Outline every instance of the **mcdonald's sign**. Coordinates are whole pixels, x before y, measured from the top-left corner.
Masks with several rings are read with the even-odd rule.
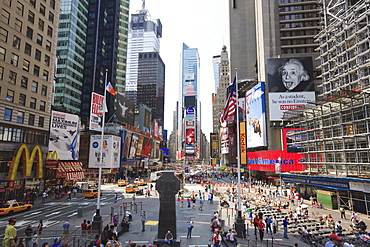
[[[20,160],[24,155],[23,176],[23,177],[27,177],[31,176],[32,167],[36,156],[37,154],[37,159],[36,178],[42,178],[43,176],[43,165],[42,152],[41,148],[38,144],[32,148],[32,151],[30,155],[30,150],[26,144],[21,144],[18,148],[15,155],[10,163],[10,167],[8,175],[8,180],[15,180]]]
[[[58,167],[59,159],[59,155],[58,151],[49,151],[46,158],[45,164],[45,168],[50,169],[54,169]]]

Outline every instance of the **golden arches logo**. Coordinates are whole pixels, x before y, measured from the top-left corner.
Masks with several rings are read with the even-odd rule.
[[[46,160],[59,160],[59,155],[58,151],[49,151],[47,155]]]
[[[14,156],[10,165],[10,167],[8,175],[8,180],[15,180],[16,178],[16,174],[18,169],[19,163],[23,155],[25,156],[25,162],[23,166],[23,177],[27,177],[31,176],[32,167],[34,162],[35,157],[37,154],[37,161],[36,178],[42,178],[43,176],[43,166],[42,151],[40,146],[38,145],[34,146],[30,155],[30,150],[26,144],[23,144],[19,146],[15,156]]]

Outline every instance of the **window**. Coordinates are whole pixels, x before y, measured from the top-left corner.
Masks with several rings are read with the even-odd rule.
[[[22,76],[21,83],[21,87],[27,89],[28,85],[28,78],[24,76]]]
[[[33,38],[33,29],[29,27],[27,27],[27,31],[26,36],[31,39]]]
[[[31,91],[37,93],[38,89],[38,82],[34,81],[33,80],[32,85]]]
[[[35,59],[39,61],[41,61],[41,51],[37,49],[36,50],[35,55]]]
[[[39,116],[38,128],[39,127],[44,127],[44,117]]]
[[[47,40],[46,43],[46,49],[49,51],[51,51],[51,42]]]
[[[13,71],[9,71],[9,80],[8,82],[12,84],[16,84],[17,73]]]
[[[8,31],[6,29],[2,28],[0,28],[0,40],[4,42],[7,42],[8,35]]]
[[[5,58],[6,50],[2,47],[0,47],[0,60],[5,60]]]
[[[47,55],[45,55],[44,64],[47,66],[51,65],[50,64],[50,57]]]
[[[15,36],[13,38],[13,47],[19,50],[20,48],[21,39],[19,37]]]
[[[36,109],[36,98],[31,97],[30,104],[30,108]]]
[[[38,77],[39,77],[40,71],[40,67],[36,65],[34,65],[34,69],[33,74],[34,75]]]
[[[55,22],[54,21],[54,14],[51,12],[49,12],[49,18],[48,18],[51,23]]]
[[[30,56],[31,56],[31,52],[32,46],[30,45],[31,44],[25,43],[25,48],[24,53]]]
[[[11,121],[12,115],[12,109],[5,108],[4,115],[4,120],[7,121]]]
[[[11,64],[15,66],[19,66],[18,65],[19,56],[13,53],[12,52],[11,60]]]
[[[47,94],[47,86],[43,85],[42,86],[41,95],[44,96],[48,95]]]
[[[40,101],[40,109],[41,111],[45,111],[46,107],[46,102],[44,101]]]
[[[0,67],[0,80],[3,80],[4,72],[4,67]]]
[[[3,22],[9,25],[10,13],[3,9],[2,10],[1,18]]]
[[[46,9],[44,5],[42,4],[40,4],[40,9],[39,10],[42,15],[45,16],[45,11]]]
[[[17,123],[23,123],[24,121],[24,112],[18,112],[17,117]]]
[[[48,81],[48,73],[49,75],[48,71],[44,70],[43,73],[43,80]]]
[[[44,21],[41,19],[39,19],[38,26],[40,30],[44,31]]]
[[[3,0],[3,3],[8,6],[11,7],[11,4],[12,0]]]
[[[33,114],[29,114],[28,125],[34,125],[35,119],[35,115]]]
[[[55,9],[55,0],[50,0],[50,7],[53,9]]]
[[[22,32],[22,21],[18,20],[20,19],[15,19],[15,30],[19,32]]]
[[[29,2],[35,9],[36,4],[36,0],[30,0]]]
[[[23,70],[27,71],[28,72],[29,72],[30,64],[30,62],[28,60],[24,59],[23,62]]]
[[[52,37],[53,30],[52,27],[48,26],[47,33],[48,36]]]
[[[15,92],[12,90],[9,89],[7,90],[6,101],[11,102],[15,101],[14,100],[14,96]]]
[[[21,93],[20,92],[19,100],[19,104],[25,106],[26,100],[26,95]]]
[[[34,24],[35,16],[35,14],[31,11],[29,9],[28,16],[28,21],[29,21],[33,24]]]
[[[40,34],[37,34],[37,44],[38,44],[42,46],[43,38]]]
[[[24,9],[24,5],[18,1],[17,4],[16,13],[22,16],[23,16]]]

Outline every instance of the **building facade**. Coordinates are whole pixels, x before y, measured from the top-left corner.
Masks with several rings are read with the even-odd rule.
[[[0,194],[0,200],[15,199],[23,200],[23,192],[29,189],[38,189],[43,188],[43,161],[46,157],[48,144],[51,103],[53,95],[53,90],[57,32],[59,13],[59,1],[50,0],[46,1],[3,1],[1,5],[0,32],[0,84],[1,88],[0,95],[0,139],[1,147],[0,156],[1,165],[0,176],[1,183]]]

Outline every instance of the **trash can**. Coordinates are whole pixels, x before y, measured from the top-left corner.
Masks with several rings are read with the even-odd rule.
[[[78,207],[77,212],[77,218],[82,218],[83,216],[83,208],[82,207]]]

